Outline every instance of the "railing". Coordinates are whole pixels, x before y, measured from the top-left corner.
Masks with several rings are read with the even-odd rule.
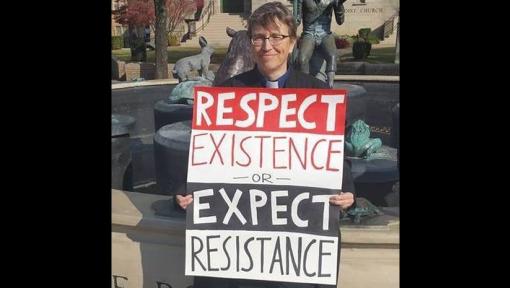
[[[397,29],[398,28],[396,24],[395,26],[395,18],[399,17],[399,15],[397,14],[395,14],[386,21],[385,21],[383,30],[384,32],[384,38],[387,38],[394,33]]]
[[[398,20],[398,16],[399,18],[398,12],[391,16],[383,23],[378,27],[372,31],[372,34],[376,36],[379,40],[384,41],[385,39],[390,37],[393,33],[397,31],[398,25],[399,24],[395,25],[395,20],[399,21]]]

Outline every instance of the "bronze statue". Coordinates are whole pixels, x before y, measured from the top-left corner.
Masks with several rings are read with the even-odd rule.
[[[321,49],[326,61],[326,67],[327,81],[330,87],[333,87],[334,78],[336,70],[337,53],[334,36],[331,31],[331,27],[332,13],[334,13],[337,25],[342,25],[344,21],[344,9],[343,4],[346,0],[297,0],[296,20],[298,25],[303,21],[303,30],[299,45],[298,65],[300,70],[306,73],[310,73],[310,63],[314,50],[317,48]]]
[[[382,145],[382,142],[380,138],[370,138],[370,127],[363,120],[357,119],[348,129],[346,134],[345,145],[346,143],[345,150],[346,155],[350,156],[363,158],[368,159],[377,152]]]
[[[214,81],[214,85],[218,85],[222,83],[226,80],[232,77],[247,71],[252,70],[255,65],[255,61],[251,52],[251,40],[247,33],[247,30],[241,30],[237,31],[227,26],[226,31],[227,35],[232,38],[229,44],[228,50],[224,60],[218,70]]]
[[[200,75],[203,79],[210,78],[210,76],[215,74],[209,73],[209,69],[210,59],[213,53],[214,53],[214,49],[209,45],[204,37],[200,36],[199,39],[199,43],[201,47],[201,52],[198,54],[186,57],[181,59],[176,62],[172,71],[174,77],[179,79],[179,82],[190,80],[198,80],[194,78],[191,72],[194,70],[200,71]],[[213,81],[215,78],[209,80]]]

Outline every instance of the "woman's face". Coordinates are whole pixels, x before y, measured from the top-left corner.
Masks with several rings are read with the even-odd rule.
[[[257,64],[259,71],[270,80],[275,80],[284,74],[287,69],[287,63],[289,55],[293,50],[296,40],[290,37],[286,37],[277,44],[271,45],[269,39],[263,41],[262,45],[258,46],[252,44],[252,53]],[[252,37],[256,37],[258,36],[266,38],[275,35],[281,35],[288,36],[289,34],[288,26],[284,24],[277,19],[275,19],[275,24],[270,27],[255,26],[252,30]]]

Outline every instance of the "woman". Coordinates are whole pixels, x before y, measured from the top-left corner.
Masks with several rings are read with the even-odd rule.
[[[219,86],[224,87],[259,87],[282,88],[329,88],[327,84],[309,75],[293,69],[288,64],[290,56],[295,46],[297,38],[296,34],[297,26],[290,11],[281,2],[268,2],[255,10],[248,20],[248,34],[252,42],[251,50],[256,63],[255,68],[227,80]],[[209,287],[315,287],[327,287],[321,285],[250,280],[230,279],[203,277],[195,277],[194,288]],[[330,197],[330,204],[341,206],[341,209],[346,209],[352,206],[354,202],[354,186],[351,175],[349,164],[344,161],[342,188],[342,193]],[[192,195],[176,195],[177,204],[184,209],[193,201]]]

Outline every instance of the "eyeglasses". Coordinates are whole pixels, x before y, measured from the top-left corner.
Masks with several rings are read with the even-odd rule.
[[[270,44],[273,46],[279,45],[285,38],[290,37],[289,35],[284,35],[274,34],[267,37],[260,35],[256,35],[251,37],[251,43],[255,46],[262,46],[266,39],[269,39]]]

